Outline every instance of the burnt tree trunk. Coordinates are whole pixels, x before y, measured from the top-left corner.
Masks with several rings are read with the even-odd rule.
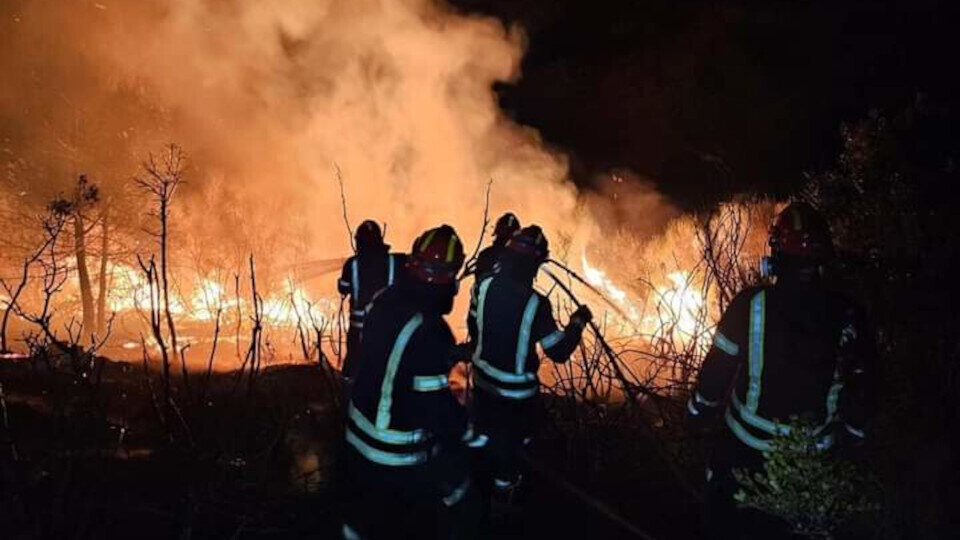
[[[6,281],[3,282],[3,286],[7,291],[9,297],[3,313],[2,322],[0,322],[0,353],[6,353],[10,352],[7,339],[7,331],[10,315],[13,312],[21,294],[28,283],[29,277],[29,269],[32,263],[36,261],[42,251],[38,251],[32,258],[26,260],[22,266],[22,275],[19,284],[14,288],[7,286]]]
[[[94,332],[95,328],[95,321],[94,302],[91,281],[86,259],[86,255],[84,222],[81,214],[78,210],[74,216],[74,241],[76,262],[82,307],[82,325],[81,336]]]
[[[178,343],[175,324],[170,306],[168,262],[168,227],[169,195],[161,199],[159,216],[161,228],[160,239],[160,263],[161,261],[160,274],[165,318],[167,323],[172,349],[176,356],[179,352]],[[181,356],[181,364],[184,387],[189,395],[189,378],[187,368]]]
[[[106,309],[108,289],[108,278],[107,269],[109,257],[108,250],[109,233],[108,222],[108,209],[104,207],[102,219],[101,242],[100,267],[98,278],[98,292],[96,316],[96,328],[98,335],[103,335],[106,331]]]
[[[169,265],[169,214],[171,201],[175,191],[183,179],[184,156],[179,146],[171,144],[159,163],[152,154],[144,164],[145,177],[134,178],[137,184],[155,197],[159,231],[154,233],[160,248],[160,267],[155,272],[158,296],[162,306],[158,308],[156,321],[154,321],[155,332],[159,334],[159,328],[162,323],[160,319],[164,319],[168,330],[171,349],[175,357],[180,356],[185,393],[190,394],[189,380],[183,351],[179,347],[175,323],[171,309]]]

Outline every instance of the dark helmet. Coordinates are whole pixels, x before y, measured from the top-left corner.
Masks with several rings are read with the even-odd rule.
[[[520,228],[520,224],[516,216],[512,213],[509,212],[504,214],[497,220],[493,233],[494,238],[507,239]]]
[[[383,246],[383,235],[380,226],[375,222],[371,220],[366,220],[357,227],[355,234],[355,240],[358,249]]]
[[[462,243],[455,231],[451,226],[444,224],[439,227],[428,230],[415,240],[407,263],[407,267],[412,277],[418,281],[430,284],[448,284],[455,283],[457,274],[464,262],[465,255]]]
[[[780,258],[787,257],[808,260],[816,262],[825,262],[833,256],[833,246],[832,237],[829,226],[823,216],[809,204],[800,202],[790,204],[779,214],[770,230],[769,243],[774,258]]]
[[[548,242],[540,227],[535,225],[531,225],[523,228],[515,232],[506,243],[506,249],[514,254],[522,256],[533,260],[538,263],[546,260],[549,255]]]

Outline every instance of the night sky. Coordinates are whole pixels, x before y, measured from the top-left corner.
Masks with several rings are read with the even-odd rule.
[[[878,0],[805,2],[782,1],[568,0],[452,0],[461,10],[495,15],[508,22],[518,21],[527,31],[529,46],[518,85],[498,87],[503,108],[516,120],[539,129],[546,141],[571,155],[575,181],[586,186],[596,174],[622,166],[650,179],[677,203],[690,208],[744,190],[783,196],[802,181],[802,172],[828,166],[837,154],[839,123],[865,117],[872,110],[895,112],[914,100],[919,93],[953,108],[957,99],[958,22],[947,3],[933,0],[887,1]]]

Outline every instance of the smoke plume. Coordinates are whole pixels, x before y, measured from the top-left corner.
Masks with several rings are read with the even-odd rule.
[[[192,165],[178,206],[177,223],[198,247],[222,246],[280,260],[342,256],[349,248],[334,171],[335,163],[342,171],[352,226],[369,217],[387,224],[389,242],[404,251],[418,232],[441,221],[453,224],[471,248],[479,233],[486,184],[492,177],[491,219],[509,208],[525,222],[540,222],[550,234],[585,242],[598,230],[567,176],[566,159],[543,144],[535,131],[506,119],[498,106],[492,83],[517,80],[524,47],[523,32],[494,19],[462,14],[434,0],[274,0],[266,3],[223,0],[117,0],[46,2],[9,0],[0,7],[0,74],[0,132],[8,161],[7,186],[42,201],[84,171],[108,190],[121,188],[136,171],[136,161],[122,156],[141,156],[171,140],[184,146]],[[642,209],[629,206],[632,220],[643,219]]]

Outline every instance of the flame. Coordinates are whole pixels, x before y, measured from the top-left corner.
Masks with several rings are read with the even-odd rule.
[[[658,339],[672,339],[677,346],[684,347],[703,333],[709,333],[708,325],[704,325],[707,303],[702,293],[695,287],[690,273],[681,269],[664,275],[650,293],[654,302],[652,313],[644,315],[644,307],[650,303],[630,296],[627,289],[616,284],[605,271],[591,264],[588,260],[585,249],[580,257],[585,280],[601,291],[613,302],[620,307],[627,320],[619,314],[608,314],[617,324],[607,327],[624,336],[633,328],[633,334],[639,333],[648,343]]]
[[[317,301],[312,301],[307,293],[300,287],[296,286],[292,279],[287,279],[285,285],[284,295],[273,295],[265,300],[263,306],[264,318],[273,324],[280,326],[294,326],[312,321],[319,325],[327,324],[331,319],[330,313],[336,308],[330,299],[322,298]]]
[[[213,321],[217,316],[218,311],[236,306],[236,299],[228,299],[222,284],[210,278],[205,278],[200,280],[193,293],[190,304],[191,306],[191,316],[195,319],[201,321]]]
[[[675,344],[681,347],[696,339],[700,331],[709,332],[703,325],[704,311],[706,307],[703,295],[695,289],[689,273],[685,271],[670,272],[666,277],[670,284],[656,287],[655,291],[657,302],[655,310],[657,315],[651,315],[644,319],[644,323],[653,336],[660,338],[672,338]]]
[[[607,297],[620,306],[628,320],[622,320],[623,318],[616,314],[620,323],[629,324],[633,325],[641,320],[640,311],[634,303],[629,300],[626,290],[616,285],[607,275],[604,271],[591,265],[587,259],[586,254],[586,250],[581,251],[581,266],[584,273],[584,279],[589,283],[604,292]]]
[[[627,295],[625,291],[617,286],[607,277],[605,272],[590,265],[587,259],[585,251],[581,255],[585,279],[591,284],[604,290],[610,298],[619,303],[623,304],[626,300]]]
[[[314,301],[309,294],[292,279],[286,279],[283,289],[269,292],[263,297],[262,312],[264,322],[274,326],[291,326],[314,323],[321,325],[328,323],[337,307],[331,299],[322,297]],[[220,311],[221,316],[240,307],[243,312],[251,313],[250,301],[228,293],[224,285],[213,278],[199,277],[192,288],[186,295],[186,302],[172,290],[170,297],[170,312],[178,319],[184,321],[213,322]],[[108,300],[108,310],[121,314],[150,308],[151,292],[150,287],[143,273],[127,265],[117,264],[110,269],[113,285]]]
[[[139,310],[149,309],[153,292],[145,276],[139,271],[131,266],[122,264],[116,264],[109,267],[112,284],[107,300],[107,304],[110,311],[117,313]],[[171,303],[171,312],[176,314],[183,313],[183,307],[175,298]]]

